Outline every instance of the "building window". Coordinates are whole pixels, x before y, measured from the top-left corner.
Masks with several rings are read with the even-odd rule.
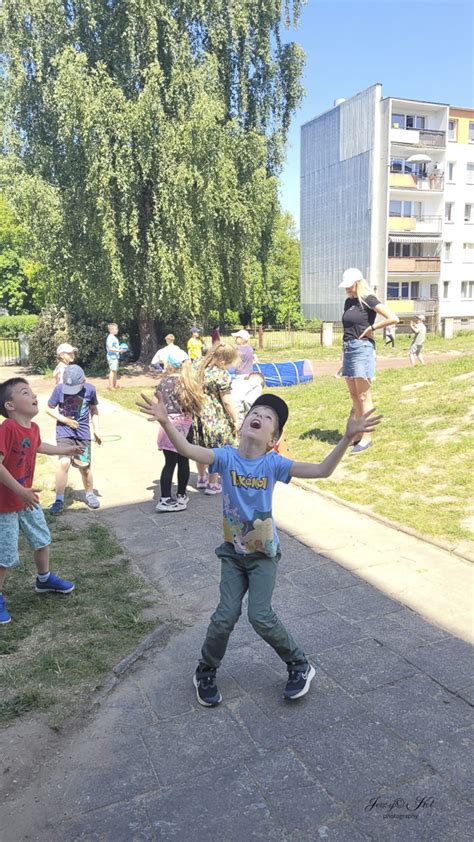
[[[465,204],[464,211],[464,221],[470,223],[470,222],[474,222],[473,205],[471,204]]]
[[[457,141],[457,131],[458,121],[456,120],[449,120],[448,123],[448,140],[453,141]]]
[[[448,162],[447,165],[447,179],[450,183],[454,181],[454,175],[455,163],[453,162]]]
[[[466,180],[468,184],[474,184],[474,163],[468,161],[467,166],[467,176]]]
[[[394,114],[396,113],[392,114],[392,128],[399,128],[404,129],[405,127],[405,116],[401,114]]]
[[[450,261],[451,259],[451,253],[452,243],[450,242],[445,242],[444,245],[444,260],[446,261]]]
[[[430,298],[433,299],[438,299],[438,284],[436,283],[434,284],[430,284]]]
[[[422,206],[421,202],[417,202],[396,200],[390,200],[389,207],[389,213],[390,217],[410,217],[414,216],[421,219],[421,212]]]
[[[446,299],[449,297],[449,290],[450,282],[448,281],[444,281],[443,284],[443,298]]]
[[[463,263],[474,263],[474,243],[463,243]]]
[[[419,298],[419,282],[415,281],[411,282],[407,281],[403,282],[388,281],[387,286],[387,299],[403,299],[401,300],[415,299]]]
[[[445,222],[453,222],[454,214],[454,203],[452,202],[446,202],[445,205]]]
[[[461,284],[461,298],[470,300],[474,298],[474,281],[463,281]]]
[[[474,122],[469,122],[469,135],[468,133],[469,142],[474,142]]]

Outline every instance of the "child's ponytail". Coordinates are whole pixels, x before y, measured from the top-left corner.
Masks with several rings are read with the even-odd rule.
[[[204,397],[202,387],[196,377],[190,361],[184,361],[179,372],[180,400],[183,412],[191,414],[199,415]]]

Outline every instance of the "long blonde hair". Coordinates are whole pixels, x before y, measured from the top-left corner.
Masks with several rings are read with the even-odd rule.
[[[366,296],[371,292],[369,287],[365,278],[363,278],[360,280],[355,282],[356,290],[356,296],[360,305],[363,306],[369,307],[366,301]]]
[[[198,380],[194,370],[189,360],[185,360],[179,369],[169,364],[166,365],[159,382],[161,382],[167,376],[174,376],[179,378],[179,389],[178,387],[179,402],[184,413],[191,414],[199,414],[201,410],[204,396],[201,384]]]
[[[222,342],[215,344],[203,359],[199,367],[199,381],[201,385],[203,384],[206,370],[213,366],[224,368],[229,367],[238,360],[239,356],[237,348],[226,343]]]

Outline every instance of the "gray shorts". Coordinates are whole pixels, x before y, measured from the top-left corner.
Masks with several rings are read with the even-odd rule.
[[[423,349],[423,344],[418,344],[414,342],[415,343],[412,343],[409,349],[409,353],[418,355]]]
[[[13,568],[19,564],[19,556],[18,547],[20,530],[24,535],[34,551],[51,545],[51,536],[42,508],[39,506],[33,509],[24,509],[16,512],[6,513],[0,513],[0,567]]]
[[[117,359],[112,359],[108,358],[107,360],[109,368],[109,370],[113,372],[117,372],[119,367],[119,360]]]

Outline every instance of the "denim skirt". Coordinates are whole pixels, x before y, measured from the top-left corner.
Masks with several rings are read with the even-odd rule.
[[[376,356],[375,349],[372,343],[367,340],[352,339],[343,342],[343,366],[342,377],[352,377],[363,378],[369,381],[375,380],[375,372]]]

